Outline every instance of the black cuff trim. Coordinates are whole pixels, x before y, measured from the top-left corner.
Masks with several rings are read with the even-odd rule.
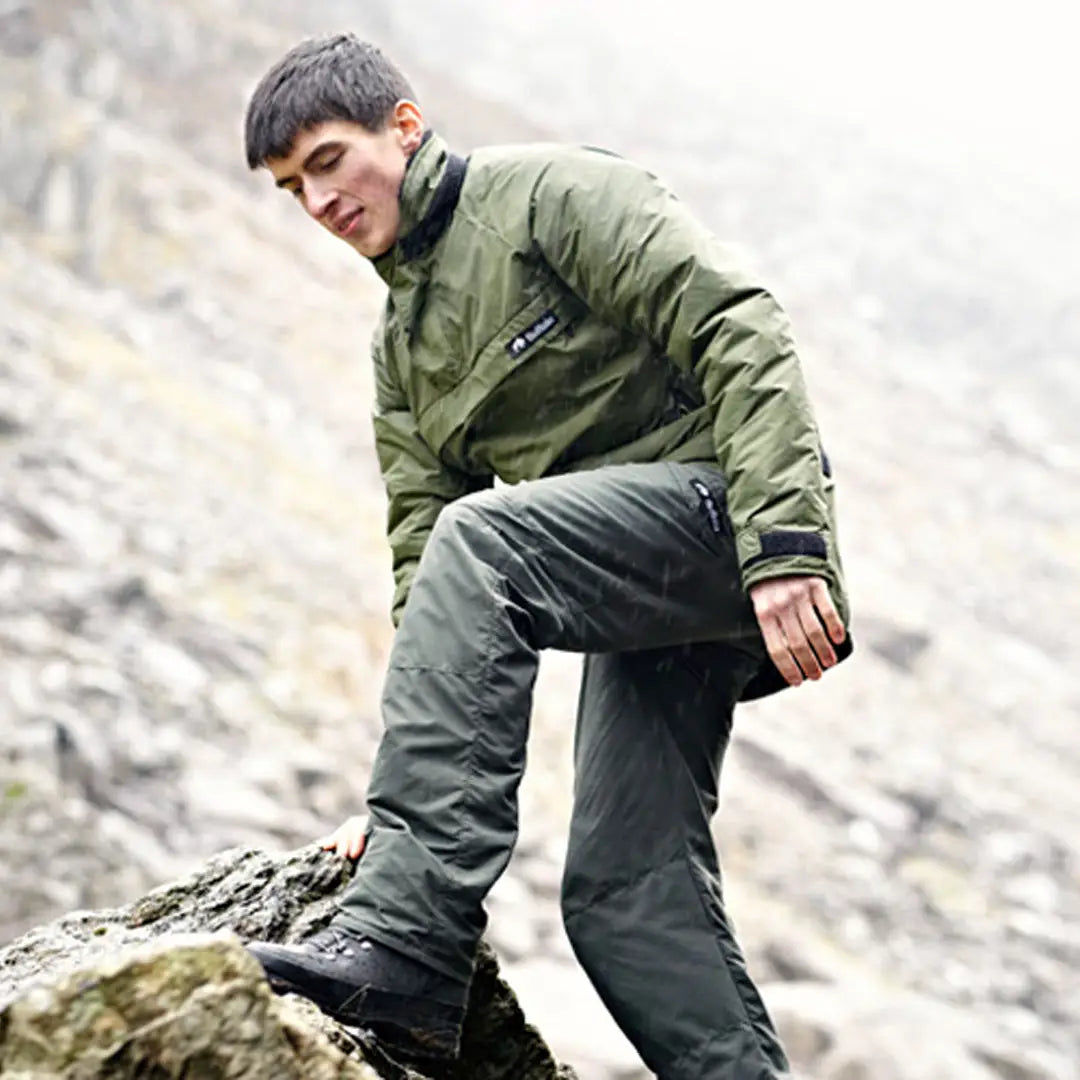
[[[827,546],[824,538],[816,533],[790,530],[779,530],[761,534],[759,538],[761,547],[760,553],[743,563],[744,569],[771,558],[786,556],[808,556],[827,560]]]

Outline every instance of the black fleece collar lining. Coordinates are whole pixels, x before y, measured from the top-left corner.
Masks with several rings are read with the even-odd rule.
[[[448,153],[444,172],[432,197],[431,203],[423,219],[399,242],[402,257],[407,262],[420,258],[432,248],[445,231],[457,205],[467,169],[467,159]]]

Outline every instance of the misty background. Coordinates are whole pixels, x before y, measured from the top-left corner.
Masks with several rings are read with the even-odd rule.
[[[380,725],[376,701],[391,634],[382,493],[371,446],[367,342],[383,296],[374,272],[244,164],[240,132],[245,99],[264,70],[301,35],[349,28],[381,44],[410,75],[429,120],[461,151],[489,142],[552,139],[604,145],[648,165],[757,268],[790,312],[837,484],[842,544],[852,597],[857,656],[821,682],[739,711],[716,823],[727,894],[748,958],[801,1070],[820,1079],[1067,1080],[1080,1074],[1080,782],[1080,439],[1080,134],[1073,15],[1063,3],[997,10],[973,3],[705,5],[690,3],[277,0],[2,0],[0,17],[0,945],[67,910],[121,903],[231,845],[298,846],[359,809]],[[569,804],[576,660],[545,657],[522,796],[522,842],[491,900],[491,937],[531,1019],[584,1078],[645,1076],[577,970],[559,926],[557,891]]]

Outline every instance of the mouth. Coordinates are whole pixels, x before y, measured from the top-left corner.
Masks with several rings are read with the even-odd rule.
[[[363,208],[354,211],[341,218],[335,225],[335,229],[339,236],[346,238],[350,236],[356,229],[363,214]]]

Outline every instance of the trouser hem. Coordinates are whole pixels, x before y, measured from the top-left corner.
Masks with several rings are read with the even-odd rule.
[[[714,909],[718,898],[710,896],[696,868],[693,854],[687,844],[684,863],[693,890],[699,901],[707,924],[713,927],[713,938],[722,964],[727,971],[737,1000],[745,1018],[738,1027],[747,1031],[757,1048],[772,1068],[787,1064],[786,1055],[775,1028],[756,987],[748,975],[729,954],[729,950],[738,952],[734,934],[721,907],[719,911]],[[759,1026],[765,1028],[771,1035],[772,1047],[765,1046]],[[764,1080],[773,1076],[770,1071],[763,1074]]]
[[[344,908],[337,907],[332,923],[343,927],[354,935],[368,938],[419,963],[460,984],[466,986],[471,982],[472,968],[464,977],[459,967],[447,961],[411,946],[391,932],[372,927]]]
[[[740,1033],[755,1039],[755,1034],[748,1024],[740,1023],[724,1030],[717,1032],[697,1046],[682,1055],[672,1063],[670,1069],[658,1074],[659,1080],[711,1080],[715,1073],[703,1071],[702,1059],[733,1034]],[[777,1070],[770,1065],[765,1064],[751,1077],[745,1072],[742,1062],[725,1061],[722,1066],[722,1077],[735,1076],[749,1080],[791,1080],[790,1072]],[[717,1073],[717,1080],[722,1080]]]

